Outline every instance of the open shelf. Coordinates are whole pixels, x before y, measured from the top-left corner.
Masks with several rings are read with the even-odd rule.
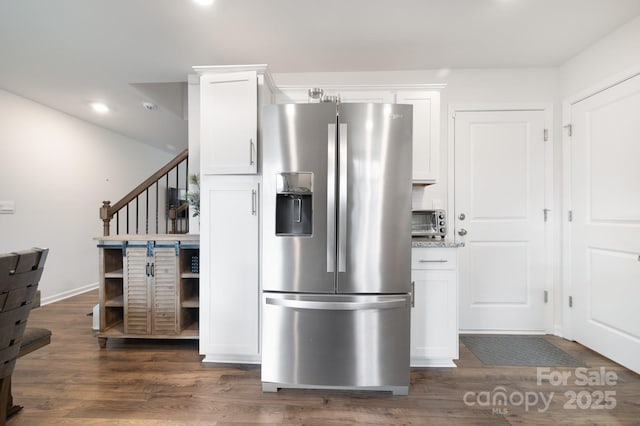
[[[136,237],[135,244],[127,238],[120,240],[112,239],[106,244],[100,244],[100,331],[96,333],[101,348],[105,348],[107,338],[168,339],[197,339],[199,335],[199,245],[191,239],[183,246],[179,237],[174,240],[170,238],[151,239],[143,244],[143,239]],[[144,311],[144,305],[149,309],[151,319],[136,314]],[[153,276],[148,275],[147,269],[149,264],[157,266]],[[140,328],[135,326],[150,320],[149,328]],[[177,247],[176,257],[165,247]]]

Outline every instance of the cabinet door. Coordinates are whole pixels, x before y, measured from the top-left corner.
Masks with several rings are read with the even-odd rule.
[[[394,103],[394,96],[392,92],[387,90],[354,91],[348,90],[344,90],[342,91],[331,91],[326,94],[329,95],[339,95],[342,103]]]
[[[150,267],[146,246],[127,246],[124,264],[124,333],[146,335],[151,333],[151,313],[148,272]]]
[[[252,178],[222,178],[210,177],[203,180],[201,190],[203,206],[202,213],[201,255],[200,284],[200,352],[205,355],[205,361],[222,362],[260,362],[259,328],[260,324],[260,299],[259,278],[258,183]]]
[[[178,333],[178,311],[179,307],[178,286],[177,250],[175,246],[166,247],[155,245],[153,252],[153,257],[151,274],[152,280],[151,290],[153,303],[152,308],[152,334],[161,335],[173,335]]]
[[[201,80],[201,148],[201,169],[203,174],[255,174],[257,170],[257,120],[258,98],[257,75],[255,71],[202,75]]]
[[[436,183],[438,179],[440,157],[439,159],[440,134],[439,130],[440,124],[440,99],[439,92],[433,91],[400,91],[397,95],[397,104],[410,104],[414,106],[413,123],[413,181],[419,183]]]

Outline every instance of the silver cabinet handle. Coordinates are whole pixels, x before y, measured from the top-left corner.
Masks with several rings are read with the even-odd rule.
[[[468,231],[463,228],[461,228],[458,232],[459,235],[462,236],[466,235]]]
[[[255,146],[252,138],[250,138],[250,146],[249,144],[250,150],[250,165],[252,165],[255,163],[254,156],[254,146]]]
[[[414,307],[415,307],[415,281],[412,281],[411,286],[411,306]]]
[[[301,222],[301,200],[300,198],[296,198],[295,200],[294,198],[294,203],[297,202],[297,217],[296,222],[299,223]]]
[[[446,259],[421,259],[420,258],[419,263],[445,263],[449,261]]]
[[[252,190],[252,215],[256,215],[257,211],[257,192],[256,190]]]
[[[459,216],[459,220],[464,220],[466,217],[467,216],[463,213],[460,213]]]

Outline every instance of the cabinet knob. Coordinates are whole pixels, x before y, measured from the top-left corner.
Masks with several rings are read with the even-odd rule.
[[[467,234],[467,230],[463,228],[461,228],[458,232],[459,235],[462,236],[466,235]]]

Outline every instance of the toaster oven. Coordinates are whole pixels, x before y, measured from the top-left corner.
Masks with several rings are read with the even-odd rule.
[[[412,236],[416,237],[445,238],[447,230],[446,221],[446,214],[444,210],[440,209],[436,209],[432,210],[412,210]]]

